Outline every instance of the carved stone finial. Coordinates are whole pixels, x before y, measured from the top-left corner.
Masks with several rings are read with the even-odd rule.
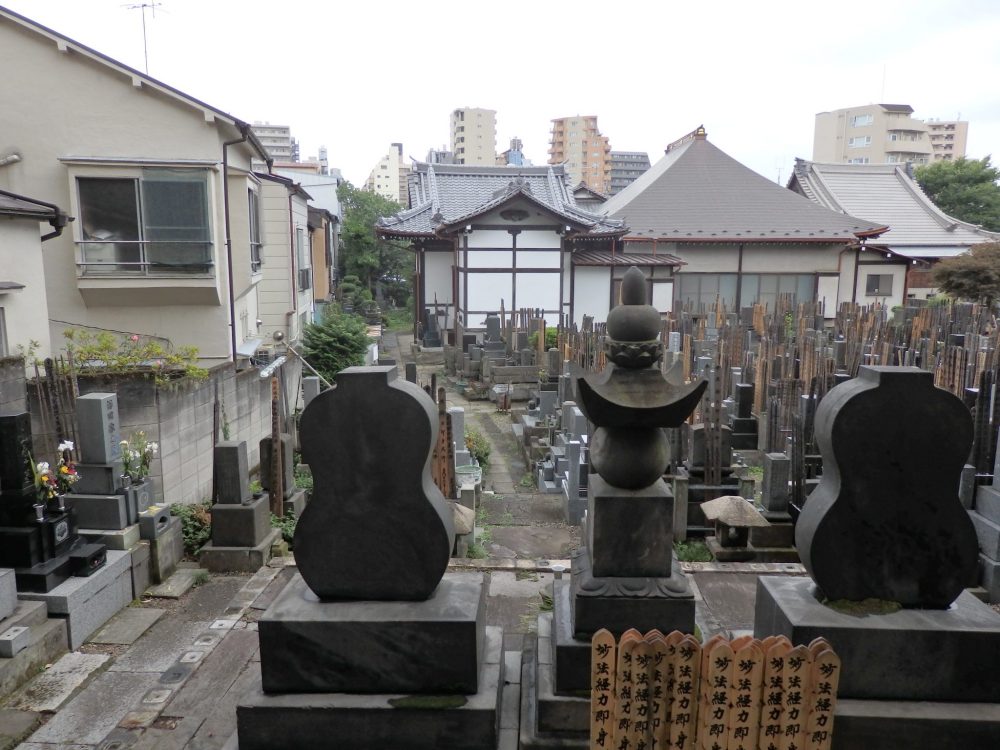
[[[662,344],[658,339],[661,327],[661,320],[658,311],[648,304],[645,275],[633,265],[626,273],[621,284],[621,304],[609,313],[607,323],[608,340],[605,347],[609,359],[619,366],[633,369],[647,367],[658,361],[662,354]]]

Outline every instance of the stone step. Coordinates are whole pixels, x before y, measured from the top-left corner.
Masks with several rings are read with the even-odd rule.
[[[972,520],[975,529],[979,544],[980,551],[988,557],[994,560],[1000,561],[1000,525],[992,521],[975,511],[969,511],[969,515]]]
[[[47,619],[46,614],[46,606],[44,602],[25,602],[20,603],[14,614],[3,623],[6,628],[18,625],[29,625],[30,639],[29,646],[12,658],[0,660],[0,697],[7,695],[29,680],[45,665],[51,663],[68,650],[68,630],[66,621],[58,618]]]
[[[96,672],[104,667],[111,657],[107,654],[93,654],[77,652],[71,652],[66,654],[50,667],[32,679],[6,701],[7,706],[27,711],[42,712],[55,712]]]
[[[1000,603],[1000,561],[992,559],[981,553],[979,556],[979,579],[982,587],[986,590],[989,603]]]
[[[20,745],[23,740],[27,738],[41,722],[41,716],[33,712],[7,708],[1,708],[0,713],[0,750],[12,750]]]
[[[981,486],[976,489],[975,504],[975,511],[985,518],[997,524],[1000,524],[1000,491],[991,486]]]

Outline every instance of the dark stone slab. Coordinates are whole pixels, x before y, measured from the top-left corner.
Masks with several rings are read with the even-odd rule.
[[[243,504],[216,503],[212,509],[212,544],[218,547],[253,547],[260,543],[271,529],[269,502],[267,495]]]
[[[291,435],[283,432],[280,436],[282,450],[281,458],[282,491],[285,498],[289,497],[296,489],[294,481],[294,447]],[[259,446],[260,466],[259,477],[263,489],[270,491],[271,484],[272,437],[266,437],[260,441]]]
[[[591,478],[589,493],[587,528],[592,571],[594,576],[639,577],[669,577],[672,567],[673,515],[674,501],[673,494],[661,478],[647,488],[628,490],[613,486],[598,474]]]
[[[314,481],[313,494],[297,525],[294,540],[297,567],[311,590],[322,598],[347,598],[369,600],[422,600],[431,596],[447,567],[454,538],[453,510],[431,478],[430,457],[438,432],[438,410],[432,399],[420,387],[398,378],[396,367],[351,367],[338,374],[335,387],[317,396],[302,414],[300,429],[303,457],[312,470]]]
[[[763,472],[761,501],[764,508],[771,511],[787,512],[790,493],[789,485],[791,465],[791,460],[785,453],[766,453],[763,457]]]
[[[853,616],[836,611],[818,602],[816,584],[802,577],[760,577],[758,583],[755,611],[754,635],[759,638],[771,635],[787,635],[794,644],[806,644],[816,637],[825,637],[840,657],[843,665],[839,689],[839,697],[878,700],[981,702],[1000,702],[1000,682],[996,678],[996,665],[1000,663],[1000,615],[965,591],[948,610],[926,609],[906,609],[887,615]]]
[[[108,529],[121,530],[130,525],[129,507],[126,495],[122,494],[73,494],[73,499],[76,510],[77,520],[80,526],[90,529]]]
[[[480,689],[466,696],[464,704],[459,707],[430,709],[408,703],[421,696],[378,694],[371,695],[322,693],[318,694],[268,695],[256,689],[247,695],[237,708],[239,750],[273,750],[277,748],[294,748],[298,750],[326,750],[335,746],[357,750],[496,750],[504,679],[501,649],[502,636],[497,628],[487,628],[485,653],[476,681]]]
[[[27,568],[15,568],[17,587],[19,593],[47,593],[56,588],[70,578],[73,569],[69,554],[63,554]]]
[[[30,413],[26,412],[0,414],[0,492],[7,494],[15,493],[29,495],[33,492],[34,480],[30,461],[33,454]]]
[[[959,748],[966,750],[994,748],[1000,739],[1000,705],[992,703],[963,703],[876,701],[856,700],[839,698],[835,710],[832,749],[837,750],[939,750],[945,748]]]
[[[629,628],[635,628],[643,633],[656,627],[665,633],[675,630],[691,633],[694,627],[695,601],[687,580],[678,562],[674,561],[673,574],[669,577],[624,578],[620,577],[596,577],[592,575],[585,548],[572,557],[572,594],[574,635],[588,637],[601,628],[606,628],[618,637]]]
[[[319,601],[298,574],[259,620],[263,690],[268,693],[390,693],[394,692],[455,693],[476,693],[482,645],[486,594],[482,574],[446,574],[429,600],[417,602],[359,601]]]
[[[227,503],[240,504],[249,501],[251,497],[249,489],[249,468],[246,441],[224,441],[216,444],[214,451],[214,479],[215,495],[213,499],[217,503]]]
[[[960,477],[972,443],[973,429],[971,414],[959,398],[933,385],[934,373],[911,367],[862,367],[858,377],[832,389],[817,409],[815,433],[823,458],[824,472],[819,486],[811,493],[796,524],[796,544],[804,564],[826,597],[859,601],[870,597],[899,602],[905,606],[945,608],[954,601],[976,572],[976,532],[958,497]]]
[[[747,419],[752,417],[752,410],[754,398],[754,385],[751,383],[737,383],[734,387],[734,392],[736,404],[736,417],[740,419]]]

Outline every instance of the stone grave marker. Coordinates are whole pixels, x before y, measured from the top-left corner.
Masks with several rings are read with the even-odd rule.
[[[76,413],[78,425],[80,458],[82,464],[111,464],[122,459],[121,449],[120,425],[116,393],[90,393],[80,396],[76,401]]]

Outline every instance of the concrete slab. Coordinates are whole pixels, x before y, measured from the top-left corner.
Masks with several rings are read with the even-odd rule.
[[[112,672],[133,672],[152,673],[157,676],[171,667],[201,634],[209,629],[211,621],[189,621],[169,616],[159,621],[121,655],[108,670]]]
[[[131,645],[140,637],[164,614],[165,610],[152,608],[136,607],[126,607],[101,628],[96,634],[88,640],[92,643]]]
[[[520,558],[534,559],[567,558],[571,550],[579,546],[579,532],[569,527],[531,526],[522,526],[491,526],[490,530],[493,542],[511,550]]]
[[[163,711],[168,716],[198,716],[204,718],[212,714],[220,697],[226,694],[251,660],[258,648],[257,633],[245,630],[234,630],[228,632],[212,652],[205,658],[200,668],[180,689]],[[235,728],[235,714],[230,732]]]
[[[172,599],[178,599],[185,594],[192,588],[199,569],[193,568],[179,568],[162,583],[152,586],[145,592],[147,596]]]
[[[260,683],[259,661],[250,661],[227,692],[220,698],[213,701],[210,714],[203,721],[189,747],[204,750],[229,747],[228,742],[222,742],[227,736],[234,739],[237,727],[236,720],[238,704]]]
[[[551,591],[551,584],[554,576],[548,573],[507,571],[493,571],[490,575],[489,596],[524,598],[536,596],[543,590]]]
[[[704,605],[711,611],[712,619],[731,629],[752,629],[754,621],[754,608],[756,597],[756,576],[743,574],[709,573],[700,573],[693,576],[702,596]]]
[[[75,743],[95,745],[101,742],[116,726],[121,719],[133,706],[138,696],[146,692],[157,680],[157,674],[128,672],[105,672],[96,678],[89,689],[82,691],[56,714],[52,719],[29,738],[29,742],[48,743]]]
[[[59,709],[88,678],[107,663],[111,656],[104,654],[88,654],[76,652],[66,654],[50,667],[29,682],[7,700],[7,706],[25,711],[41,712],[46,711],[53,712]]]
[[[42,719],[37,713],[9,708],[2,708],[0,712],[0,750],[8,750],[14,748],[36,728]]]
[[[5,695],[13,691],[37,674],[39,669],[57,660],[68,648],[67,627],[65,620],[46,618],[46,606],[44,602],[20,601],[14,612],[4,623],[5,627],[16,626],[29,626],[30,640],[28,647],[10,659],[0,659],[0,695]]]

